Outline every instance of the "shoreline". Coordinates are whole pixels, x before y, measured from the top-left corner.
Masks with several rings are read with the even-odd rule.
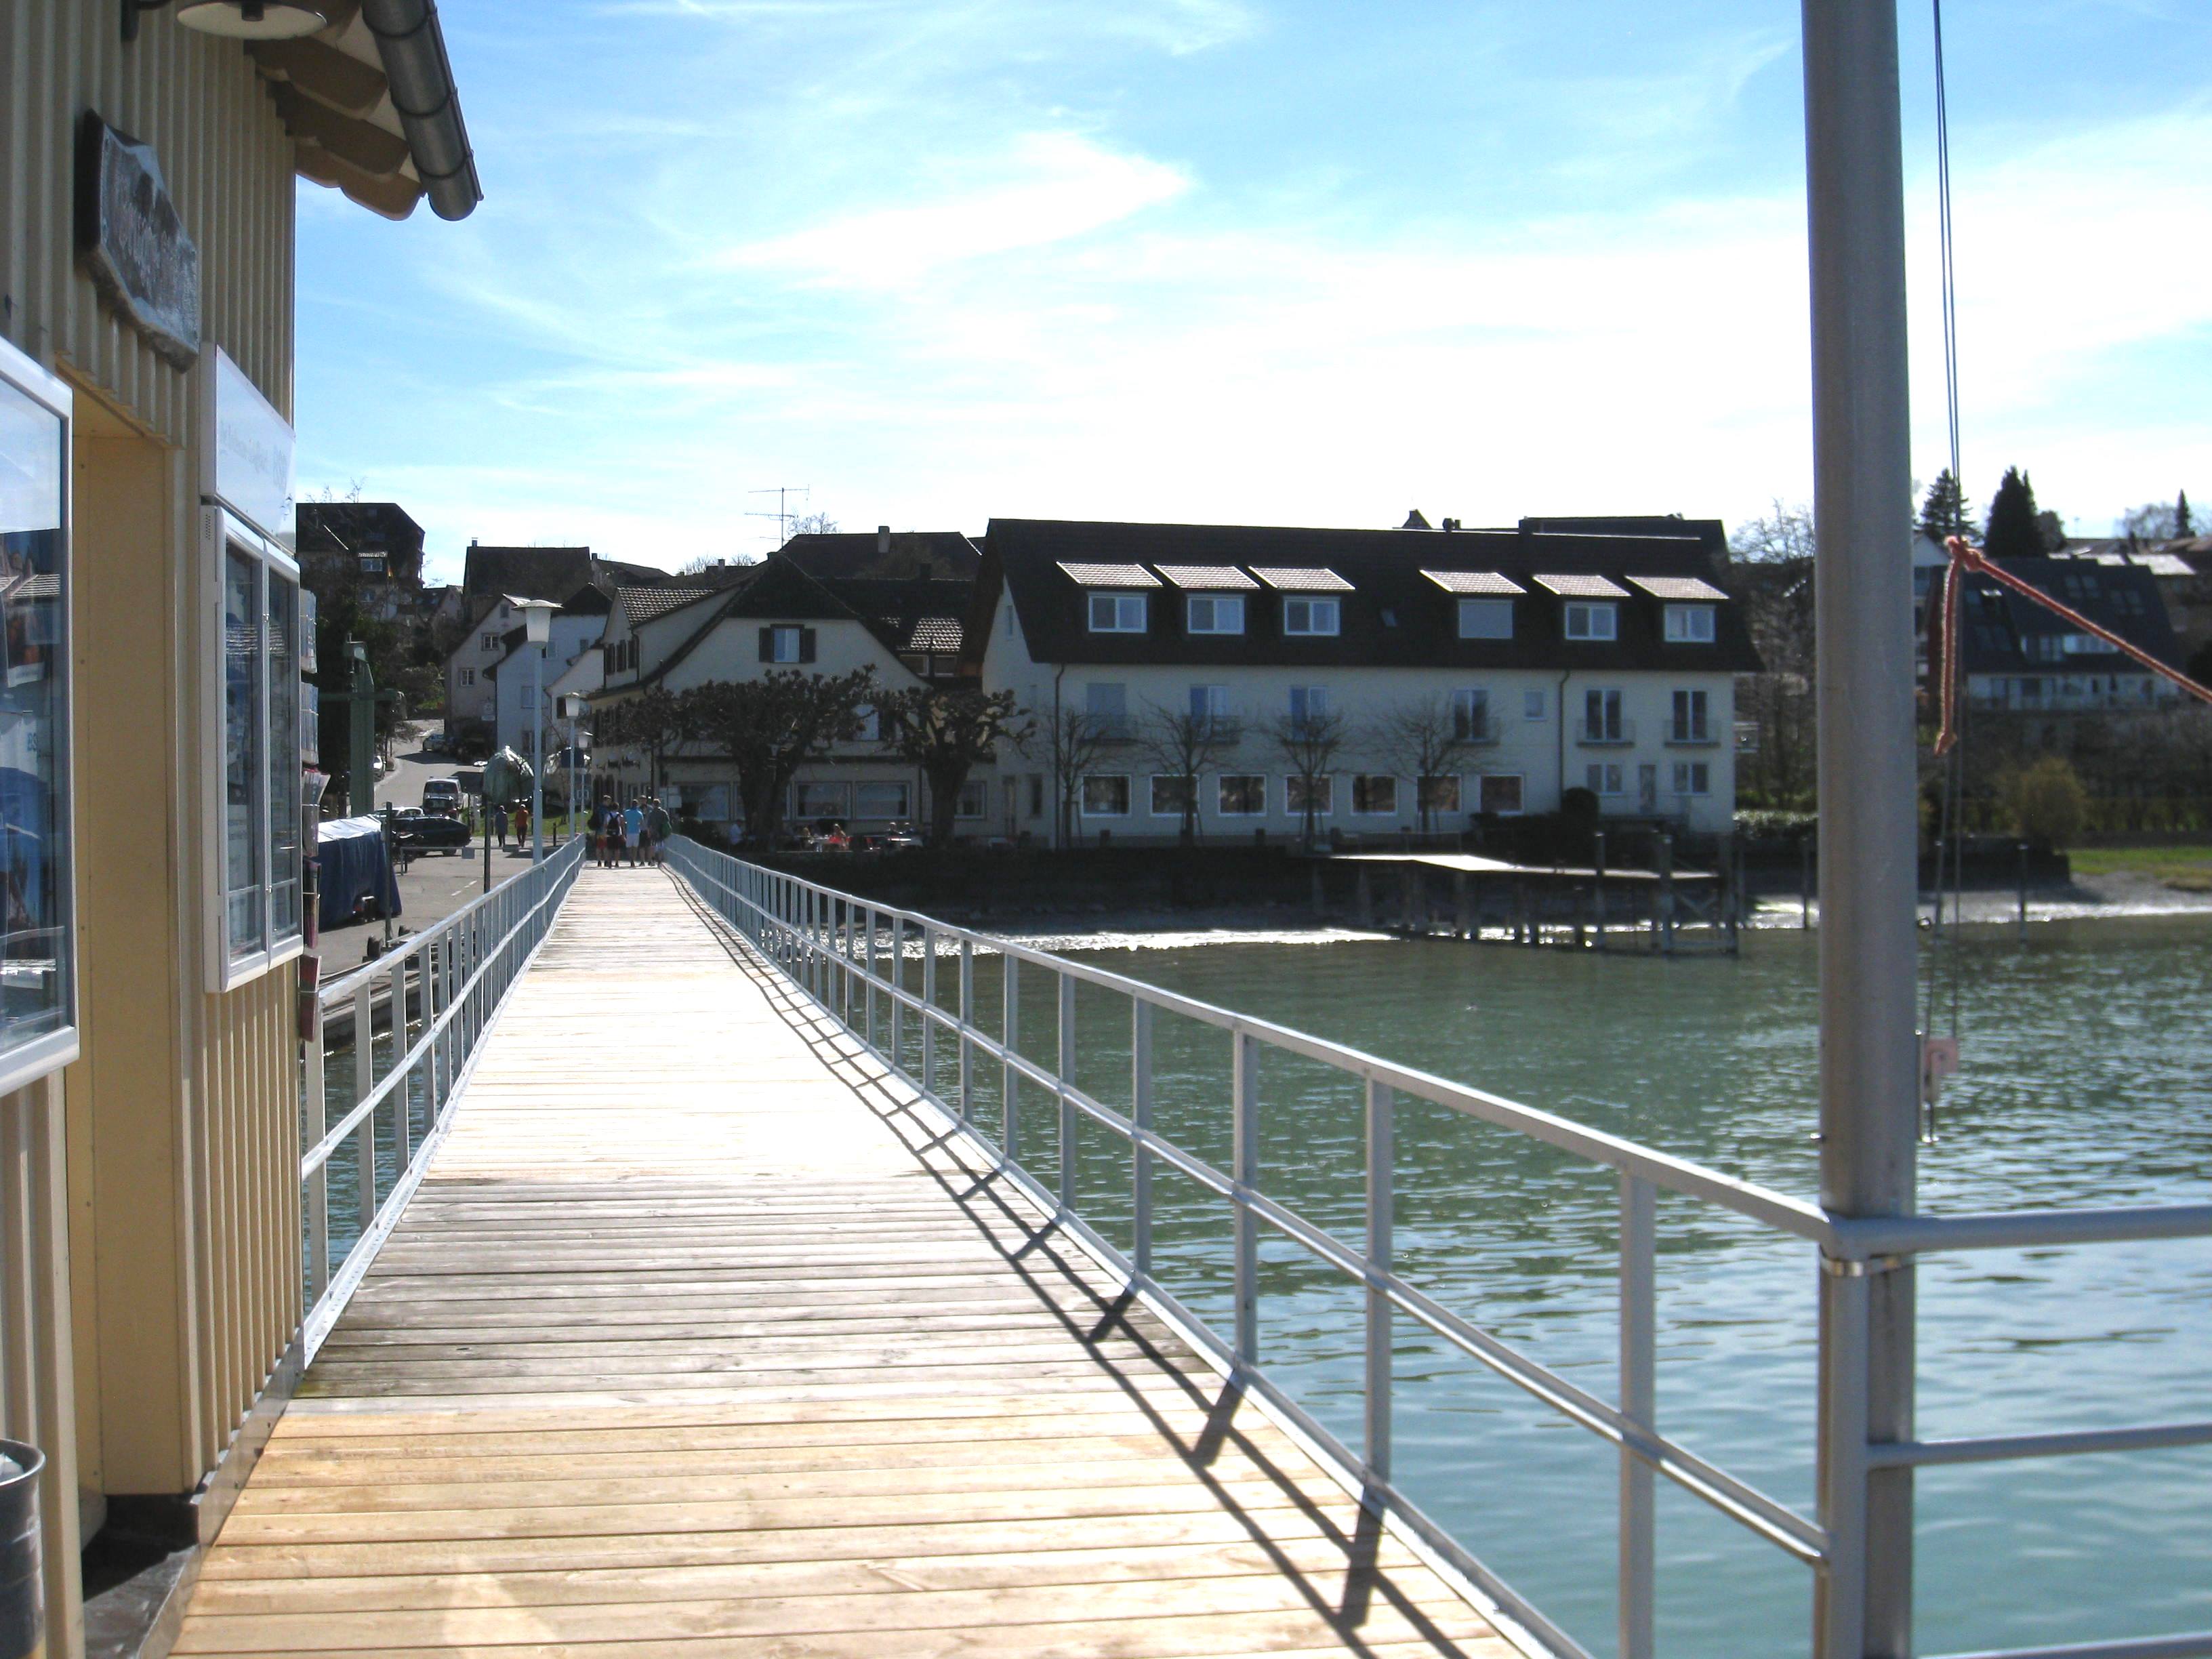
[[[1361,928],[1341,921],[1312,916],[1305,906],[1285,902],[1115,911],[1104,905],[1038,912],[1008,921],[945,915],[945,921],[1008,938],[1035,949],[1062,951],[1170,950],[1217,945],[1319,945],[1400,941],[1402,936],[1388,928]],[[2165,921],[2212,916],[2212,895],[2170,888],[2155,877],[2123,872],[2076,878],[2063,888],[2029,890],[2027,918],[2031,924]],[[1990,928],[2019,926],[2017,892],[1982,890],[1960,894],[1960,916],[1954,919],[1946,894],[1944,925]],[[1757,896],[1742,927],[1749,934],[1818,930],[1820,906],[1816,897],[1811,907],[1812,927],[1803,928],[1797,896],[1770,894]],[[1918,909],[1923,928],[1929,924],[1931,901],[1924,896]]]

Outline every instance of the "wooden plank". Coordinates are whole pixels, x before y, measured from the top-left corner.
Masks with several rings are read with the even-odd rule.
[[[860,1057],[706,926],[663,873],[587,872],[487,1044],[456,1121],[412,1205],[306,1379],[208,1558],[176,1653],[499,1656],[499,1659],[922,1659],[1043,1654],[1097,1659],[1258,1654],[1504,1655],[1490,1624],[1088,1259],[971,1156],[934,1146]]]

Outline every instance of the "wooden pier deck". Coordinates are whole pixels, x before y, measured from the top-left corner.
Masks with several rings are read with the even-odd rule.
[[[1044,1655],[1092,1659],[1273,1654],[1505,1657],[1514,1651],[1448,1583],[1376,1528],[1306,1455],[1000,1183],[960,1164],[775,977],[743,958],[661,872],[584,872],[543,954],[508,1003],[414,1202],[311,1370],[204,1565],[175,1652],[196,1655],[466,1655],[489,1659],[804,1659]]]

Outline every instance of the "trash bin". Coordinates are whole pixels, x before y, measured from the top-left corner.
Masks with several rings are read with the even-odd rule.
[[[35,1448],[0,1439],[0,1659],[42,1659],[45,1653],[41,1549],[38,1492],[44,1457]]]

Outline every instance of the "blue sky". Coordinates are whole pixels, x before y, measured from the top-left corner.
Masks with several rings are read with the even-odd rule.
[[[442,15],[488,199],[468,222],[391,224],[302,184],[297,403],[302,489],[398,499],[428,529],[434,570],[454,574],[467,541],[588,542],[608,556],[666,565],[770,548],[776,484],[811,486],[805,505],[851,527],[981,529],[992,514],[1386,526],[1412,507],[1487,524],[1532,513],[1672,511],[1738,520],[1809,493],[1800,60],[1789,0],[1277,3],[1231,0],[450,0]],[[2081,531],[2194,483],[2212,508],[2212,8],[2197,0],[1954,0],[1947,7],[1968,488],[1981,501],[2011,463]],[[1909,0],[1903,11],[1917,471],[1944,465],[1936,307],[1929,16]]]

